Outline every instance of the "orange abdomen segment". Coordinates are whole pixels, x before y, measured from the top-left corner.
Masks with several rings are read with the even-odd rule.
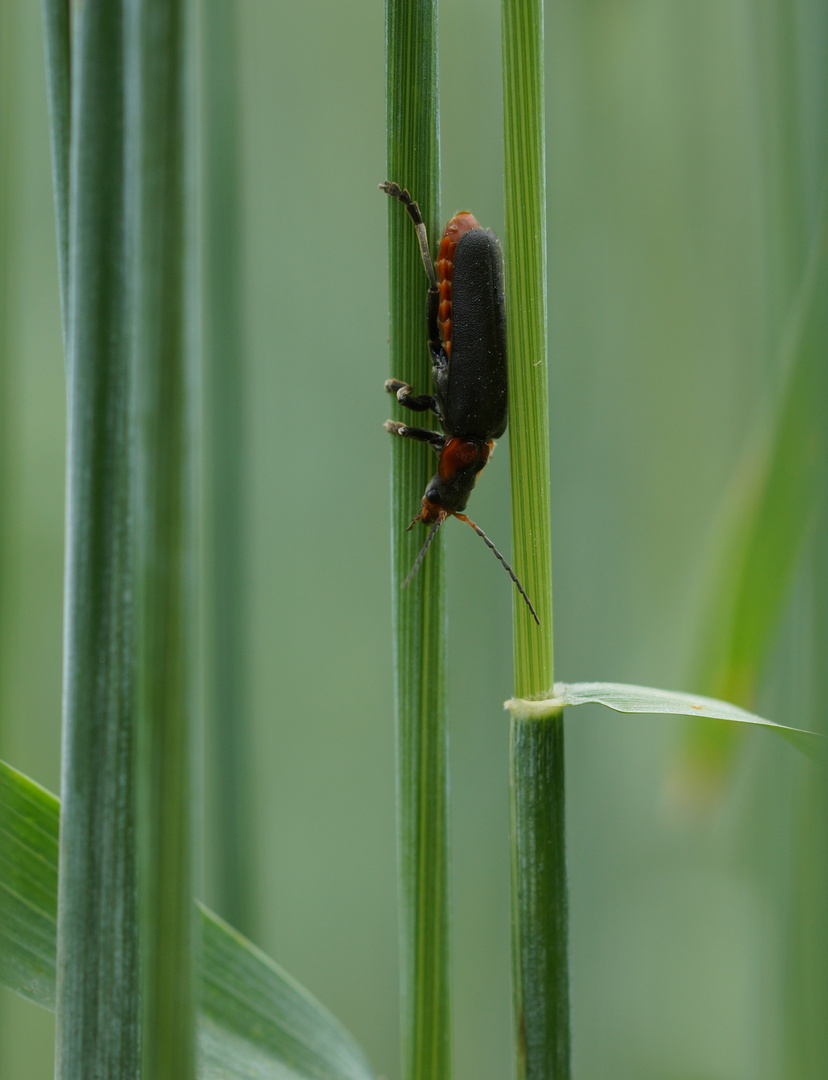
[[[438,320],[441,337],[446,352],[450,357],[451,345],[451,323],[452,283],[455,249],[460,238],[467,232],[481,227],[472,214],[468,212],[460,212],[449,221],[445,228],[435,266],[439,290]]]

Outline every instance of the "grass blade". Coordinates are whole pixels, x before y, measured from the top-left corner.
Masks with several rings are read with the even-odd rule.
[[[528,719],[539,719],[559,707],[589,704],[600,704],[620,713],[665,714],[725,720],[768,727],[773,729],[812,758],[820,759],[825,749],[823,735],[768,720],[727,702],[699,695],[619,683],[588,682],[575,684],[555,683],[551,697],[544,700],[511,700],[505,704],[513,713]]]
[[[503,34],[505,186],[506,212],[505,254],[509,343],[510,439],[514,567],[537,608],[541,626],[536,626],[519,595],[513,600],[515,695],[528,698],[548,691],[553,681],[548,375],[547,370],[546,213],[542,0],[503,0]],[[565,843],[564,733],[562,709],[538,722],[512,717],[511,734],[513,986],[518,1080],[568,1080],[570,1069],[568,958],[568,900]]]
[[[447,763],[445,678],[445,596],[442,539],[438,534],[421,569],[406,590],[399,589],[423,542],[417,529],[408,534],[406,527],[417,510],[431,470],[430,450],[405,439],[392,440],[392,591],[394,606],[397,737],[397,766],[403,1080],[449,1080],[451,1073],[449,950]],[[386,0],[387,178],[408,189],[419,203],[432,244],[436,242],[439,219],[439,166],[437,72],[437,6],[435,0]],[[412,223],[399,204],[388,199],[390,295],[390,374],[426,392],[431,382],[424,321],[425,277]],[[403,419],[399,405],[388,398],[395,419]]]
[[[137,1077],[139,1070],[138,961],[135,882],[130,534],[129,529],[130,461],[128,428],[129,344],[126,333],[124,192],[123,6],[118,2],[91,0],[75,9],[72,26],[75,49],[69,205],[70,209],[67,358],[68,404],[67,501],[62,788],[65,800],[60,856],[61,878],[58,918],[56,1075],[63,1080],[93,1076]]]
[[[0,762],[0,931],[0,983],[31,1001],[55,1011],[56,1000],[59,816],[59,800],[34,782],[4,763]]]
[[[780,346],[778,363],[785,386],[774,407],[767,410],[745,451],[726,499],[699,620],[696,679],[711,695],[752,705],[764,666],[804,546],[824,495],[822,480],[823,459],[828,445],[821,382],[826,350],[825,297],[828,292],[828,188],[824,187],[809,257]],[[683,767],[721,774],[731,759],[739,733],[705,724],[688,733]]]
[[[198,971],[198,1077],[204,1080],[372,1080],[373,1074],[357,1043],[317,1001],[267,957],[205,908],[197,907],[202,948]],[[0,761],[0,983],[45,1008],[55,1008],[55,931],[57,896],[57,860],[60,805],[56,797]]]

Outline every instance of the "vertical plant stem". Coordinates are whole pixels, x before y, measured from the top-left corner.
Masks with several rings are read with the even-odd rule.
[[[209,682],[208,758],[211,775],[206,788],[214,805],[208,808],[209,834],[215,837],[215,862],[211,875],[212,903],[218,913],[239,930],[252,934],[248,842],[251,826],[244,776],[248,726],[244,686],[243,556],[245,513],[242,468],[244,437],[243,408],[243,343],[242,339],[239,164],[240,150],[237,79],[236,6],[223,0],[208,0],[203,7],[205,122],[204,126],[205,326],[207,443],[206,526],[207,671]]]
[[[512,721],[511,738],[513,950],[514,1009],[518,1080],[567,1080],[570,1076],[570,1049],[568,973],[568,900],[565,849],[565,816],[563,710],[555,717],[539,721]]]
[[[394,601],[397,744],[403,1079],[408,1080],[449,1080],[451,1073],[449,958],[447,771],[445,679],[445,615],[443,553],[439,534],[417,576],[404,592],[399,588],[424,540],[419,529],[406,533],[406,526],[417,510],[431,470],[428,449],[397,438],[392,442],[392,592]],[[439,217],[439,169],[436,0],[386,0],[387,178],[409,189],[421,208],[433,244],[437,233]],[[425,277],[411,221],[398,203],[388,201],[391,325],[391,375],[426,391],[430,385],[430,367],[424,323]],[[390,399],[396,418],[402,418],[399,407]]]
[[[9,702],[5,696],[10,670],[9,644],[13,630],[9,612],[13,602],[12,535],[13,507],[12,452],[14,443],[11,358],[10,337],[11,290],[13,278],[11,245],[13,241],[12,223],[15,203],[14,154],[17,132],[17,118],[13,98],[16,69],[13,59],[16,25],[10,5],[0,5],[0,144],[7,149],[0,160],[0,757],[3,750],[4,718],[9,712]]]
[[[133,508],[136,537],[135,559],[139,873],[142,918],[143,1074],[149,1080],[187,1080],[194,1075],[193,906],[192,902],[191,741],[194,699],[194,610],[192,433],[193,375],[189,362],[186,282],[185,197],[186,150],[191,129],[185,113],[187,0],[127,0],[129,165],[134,319],[135,437],[137,474]]]
[[[546,256],[543,40],[542,0],[503,0],[504,124],[507,318],[509,323],[510,435],[514,561],[516,572],[535,601],[541,624],[537,628],[519,595],[514,602],[515,696],[532,697],[550,690],[553,683],[551,572],[551,528],[546,304]],[[568,901],[565,846],[564,737],[562,712],[542,721],[511,720],[511,770],[514,1005],[518,1080],[568,1080],[570,1069],[568,962]]]
[[[809,764],[800,778],[791,891],[791,908],[787,924],[787,983],[784,994],[785,1038],[784,1078],[792,1080],[828,1074],[828,1029],[822,1021],[828,1009],[828,791],[824,760],[821,767]],[[808,726],[828,736],[828,725],[823,704],[825,657],[828,653],[828,565],[825,558],[825,538],[828,527],[828,500],[824,497],[828,481],[828,374],[824,361],[828,344],[828,316],[824,301],[828,285],[828,251],[823,250],[821,274],[818,278],[805,339],[811,356],[808,407],[812,414],[808,447],[813,476],[821,498],[817,501],[813,533],[807,554],[807,589],[811,602],[810,689],[809,699],[813,712]],[[821,226],[825,229],[827,187],[823,192]],[[799,467],[811,475],[804,462]]]
[[[56,202],[70,207],[67,325],[68,439],[62,794],[58,920],[56,1075],[61,1080],[139,1076],[138,967],[134,831],[132,638],[129,514],[130,468],[128,437],[129,361],[125,301],[123,9],[119,0],[82,0],[73,10],[73,140],[68,198],[59,189]],[[59,187],[65,174],[56,166],[55,175]]]
[[[65,349],[67,330],[69,255],[69,186],[71,111],[70,26],[70,0],[43,0],[43,13],[52,159],[52,171],[56,219],[59,280]]]
[[[8,4],[0,3],[0,145],[6,149],[0,158],[0,758],[8,757],[9,746],[6,740],[10,730],[7,719],[12,713],[10,694],[14,661],[12,641],[19,610],[15,568],[15,500],[17,484],[13,466],[16,437],[14,398],[16,387],[12,367],[11,327],[13,267],[12,245],[17,240],[12,226],[16,201],[15,148],[18,127],[14,93],[17,71],[14,57],[17,40],[16,11]],[[5,1075],[13,1053],[11,1033],[12,1015],[0,998],[0,1075]]]

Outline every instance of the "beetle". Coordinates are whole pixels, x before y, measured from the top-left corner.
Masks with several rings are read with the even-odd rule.
[[[531,601],[508,563],[482,530],[463,513],[479,475],[489,459],[495,440],[504,434],[507,424],[507,345],[502,256],[499,240],[491,230],[484,230],[469,211],[458,212],[446,225],[435,266],[432,262],[425,225],[418,206],[407,190],[388,180],[378,187],[403,205],[414,224],[428,283],[426,314],[428,345],[432,363],[433,395],[420,394],[401,380],[387,379],[385,387],[401,405],[416,412],[433,412],[439,419],[442,432],[389,420],[383,425],[388,433],[426,443],[440,456],[437,471],[427,485],[420,510],[408,526],[409,531],[419,520],[432,527],[402,588],[406,587],[418,570],[428,548],[445,519],[451,515],[468,524],[481,537],[505,568],[528,606],[537,624],[541,625]]]

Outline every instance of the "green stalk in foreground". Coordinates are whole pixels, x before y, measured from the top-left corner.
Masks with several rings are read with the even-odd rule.
[[[553,685],[551,574],[551,528],[546,303],[546,253],[543,40],[542,0],[503,0],[503,23],[506,288],[509,332],[510,440],[514,567],[537,608],[541,626],[535,626],[519,595],[514,600],[515,697],[530,698],[549,693]],[[570,1073],[568,958],[568,899],[566,867],[563,709],[541,719],[511,718],[511,770],[514,1005],[518,1080],[568,1080]]]
[[[403,1079],[408,1080],[449,1080],[451,1073],[449,975],[448,844],[445,676],[445,617],[443,551],[439,534],[420,571],[405,591],[399,589],[423,542],[419,529],[407,534],[406,526],[417,509],[430,474],[425,448],[402,439],[392,440],[392,514],[397,736],[397,765]],[[437,235],[439,208],[437,64],[437,17],[435,0],[386,0],[387,154],[387,178],[409,189],[421,208],[431,239]],[[425,279],[414,231],[401,205],[388,201],[391,326],[391,375],[425,391],[431,384],[424,320]],[[389,397],[394,417],[403,419],[399,406]]]
[[[124,191],[123,6],[118,0],[89,0],[76,8],[72,27],[76,44],[72,91],[72,152],[68,193],[57,190],[57,206],[70,206],[68,321],[64,336],[67,342],[68,421],[62,787],[64,811],[60,839],[60,884],[58,912],[56,1074],[59,1080],[80,1080],[91,1076],[129,1080],[139,1075],[138,941],[135,882],[131,542],[129,531],[130,462],[128,423],[129,393],[129,340],[126,331]],[[57,166],[54,174],[60,187],[68,175]],[[54,104],[53,115],[62,113],[65,102]]]
[[[194,396],[186,314],[185,174],[191,126],[184,110],[188,84],[186,0],[127,0],[128,100],[127,118],[133,272],[135,431],[137,470],[133,514],[136,536],[135,566],[139,872],[141,908],[143,1031],[143,1075],[150,1080],[188,1080],[195,1075],[194,929],[192,900],[191,737],[195,696],[194,678],[195,634],[193,542],[194,521],[192,460]]]

